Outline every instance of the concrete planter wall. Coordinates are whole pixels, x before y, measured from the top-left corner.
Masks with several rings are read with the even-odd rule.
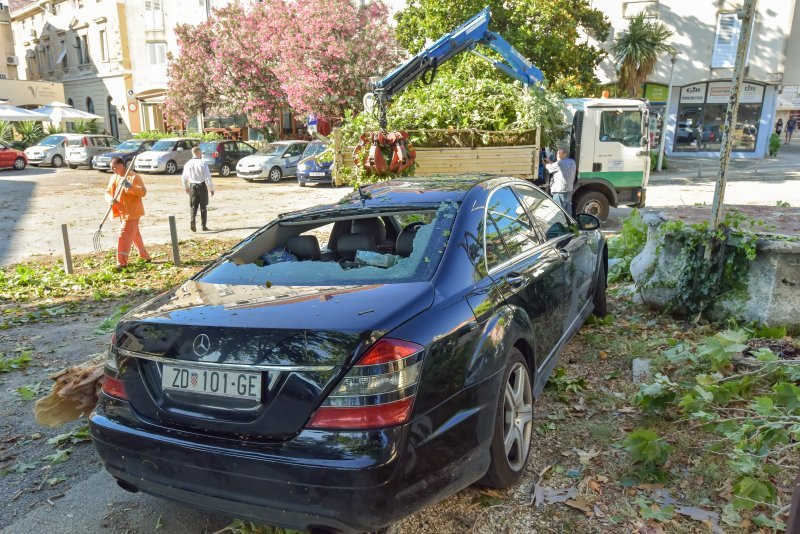
[[[749,269],[746,291],[723,296],[711,307],[710,316],[718,320],[732,318],[745,323],[754,322],[770,326],[788,326],[793,329],[800,328],[800,237],[764,236],[759,238],[756,246],[757,254]],[[675,295],[685,262],[681,254],[681,246],[673,236],[663,234],[659,227],[667,220],[658,212],[643,213],[643,219],[648,226],[647,243],[642,252],[632,260],[630,270],[634,279],[636,291],[646,305],[659,310],[665,309]]]

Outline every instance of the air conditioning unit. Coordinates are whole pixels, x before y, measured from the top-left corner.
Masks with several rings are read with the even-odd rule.
[[[6,61],[8,66],[9,65],[19,65],[19,60],[17,56],[7,56]]]

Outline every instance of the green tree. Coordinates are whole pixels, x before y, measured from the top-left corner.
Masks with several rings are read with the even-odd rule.
[[[43,132],[41,124],[42,123],[30,121],[15,122],[15,129],[21,140],[25,146],[31,146],[36,144],[43,136]]]
[[[407,7],[396,15],[397,23],[396,35],[399,43],[413,54],[424,48],[427,39],[434,40],[466,21],[488,4],[492,12],[490,30],[500,34],[545,74],[551,89],[568,96],[587,96],[597,92],[598,82],[594,70],[606,55],[603,50],[588,43],[583,34],[591,35],[600,41],[606,41],[610,25],[602,11],[592,8],[587,0],[467,0],[456,2],[449,0],[409,0]]]
[[[630,20],[628,28],[617,37],[612,45],[611,50],[617,71],[619,89],[625,94],[632,97],[637,97],[641,86],[653,72],[659,55],[663,53],[674,53],[674,48],[668,42],[674,33],[661,22],[648,20],[643,11]]]

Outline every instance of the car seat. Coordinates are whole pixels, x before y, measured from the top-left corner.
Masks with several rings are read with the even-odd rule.
[[[395,246],[395,254],[400,256],[407,257],[410,255],[413,250],[413,243],[418,231],[425,223],[419,222],[415,222],[406,226],[399,234]]]
[[[311,235],[291,236],[286,242],[284,246],[286,250],[302,261],[306,260],[319,261],[321,257],[321,252],[319,243],[317,237]]]
[[[378,249],[386,249],[390,250],[393,244],[391,241],[387,242],[387,229],[382,219],[378,217],[371,217],[373,218],[356,219],[351,222],[351,234],[357,234],[362,233],[372,235]]]
[[[374,235],[365,233],[354,233],[340,236],[337,243],[337,254],[340,260],[354,261],[357,250],[373,251],[377,251]]]

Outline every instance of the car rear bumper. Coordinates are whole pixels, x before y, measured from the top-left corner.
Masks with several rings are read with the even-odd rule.
[[[299,183],[330,183],[332,179],[332,176],[330,172],[320,171],[307,171],[305,172],[298,172],[297,178]],[[311,173],[313,172],[320,172],[324,174],[321,176],[312,176]]]
[[[83,158],[74,158],[68,159],[66,160],[67,164],[72,165],[82,165],[84,166],[89,165],[90,167],[92,158],[90,157],[87,157]]]
[[[125,426],[116,422],[115,412],[131,410],[127,403],[110,402],[118,405],[112,408],[100,408],[89,418],[93,442],[109,474],[148,493],[194,506],[280,526],[304,530],[319,527],[348,531],[370,531],[389,524],[408,511],[393,504],[397,486],[396,467],[408,429],[403,427],[372,432],[344,432],[303,431],[290,442],[254,445],[234,440],[203,440],[180,432],[130,427],[127,414]]]

